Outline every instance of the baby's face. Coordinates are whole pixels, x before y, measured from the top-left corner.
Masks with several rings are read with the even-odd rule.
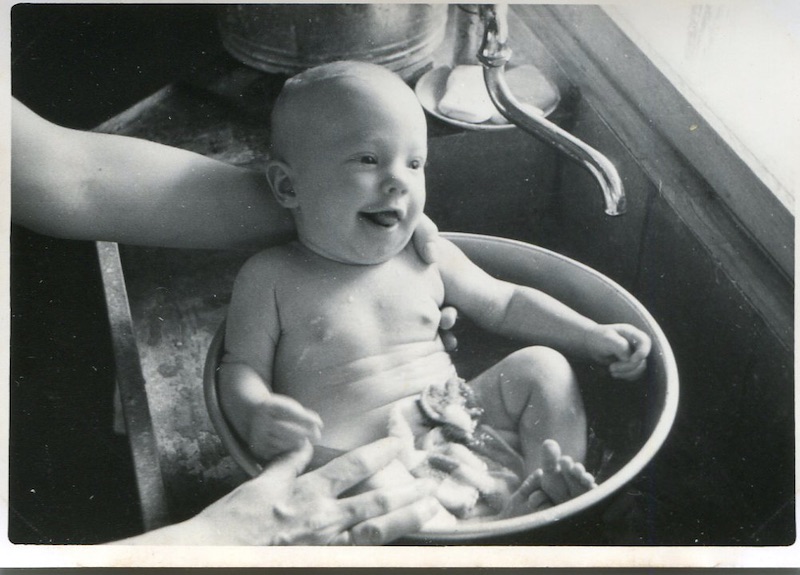
[[[330,259],[353,264],[374,264],[386,261],[404,249],[410,239],[424,209],[425,197],[424,169],[427,153],[427,132],[424,114],[410,89],[398,90],[387,87],[342,86],[325,92],[324,101],[312,114],[327,114],[322,122],[308,122],[311,127],[303,138],[297,140],[287,159],[294,173],[292,182],[298,203],[294,213],[300,239],[308,248]]]

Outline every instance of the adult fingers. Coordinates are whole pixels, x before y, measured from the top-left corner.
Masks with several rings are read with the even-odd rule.
[[[301,480],[312,487],[333,495],[337,495],[371,476],[397,458],[402,448],[402,443],[397,438],[387,437],[349,452],[329,462],[318,469],[303,476]]]
[[[448,331],[440,332],[440,338],[441,338],[444,349],[449,352],[453,352],[457,351],[458,347],[458,341],[456,337],[453,333]]]
[[[381,545],[392,541],[403,536],[418,532],[427,522],[434,517],[441,507],[437,500],[432,497],[427,497],[412,504],[363,522],[355,526],[350,530],[353,544],[358,545]]]
[[[439,325],[440,335],[445,350],[452,352],[456,351],[458,343],[455,335],[450,330],[454,327],[457,320],[457,309],[451,306],[444,306],[441,310]]]
[[[446,306],[441,309],[441,313],[439,325],[439,329],[444,330],[448,330],[452,329],[455,325],[457,318],[458,313],[456,308],[451,306]]]
[[[424,213],[414,232],[412,239],[415,248],[420,256],[426,263],[431,264],[436,263],[438,256],[438,250],[436,244],[438,237],[438,228]]]
[[[251,482],[266,483],[271,486],[288,486],[292,484],[297,476],[301,474],[308,464],[312,457],[313,449],[310,443],[306,441],[300,449],[285,453],[277,457],[267,464],[265,468],[259,476]]]
[[[381,544],[409,532],[408,529],[418,530],[422,525],[417,523],[431,518],[438,506],[429,513],[427,508],[434,504],[429,501],[420,507],[412,505],[433,494],[437,486],[435,481],[428,479],[410,481],[402,486],[378,489],[341,500],[341,508],[344,515],[343,522],[344,529],[356,525],[351,530],[356,544]],[[404,511],[398,515],[396,511]],[[413,511],[406,509],[411,506]]]

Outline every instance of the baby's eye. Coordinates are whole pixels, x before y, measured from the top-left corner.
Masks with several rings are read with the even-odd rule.
[[[425,164],[422,160],[416,159],[411,161],[409,165],[412,169],[416,170],[424,168]]]
[[[369,154],[365,154],[360,157],[359,160],[362,164],[374,165],[378,163],[377,158],[373,155]]]

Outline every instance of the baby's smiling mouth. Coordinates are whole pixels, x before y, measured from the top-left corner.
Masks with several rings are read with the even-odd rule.
[[[397,210],[380,210],[382,211],[366,212],[359,212],[359,216],[364,219],[385,228],[389,228],[399,223],[402,219],[402,214]]]

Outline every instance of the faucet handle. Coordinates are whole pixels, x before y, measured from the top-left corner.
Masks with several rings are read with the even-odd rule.
[[[477,56],[479,60],[484,66],[494,68],[505,66],[512,56],[512,50],[507,46],[508,34],[508,4],[489,4],[480,6],[480,18],[484,25],[484,33],[483,42]]]

